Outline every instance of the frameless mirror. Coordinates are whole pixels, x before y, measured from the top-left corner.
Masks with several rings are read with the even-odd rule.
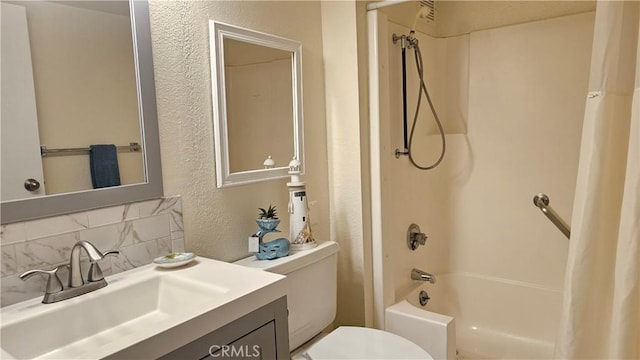
[[[7,223],[161,197],[162,186],[155,92],[148,8],[147,1],[12,1],[2,0],[2,115],[2,192],[1,215],[2,223]],[[119,180],[108,187],[98,188],[90,170],[92,154],[88,147],[98,144],[115,144]]]
[[[289,163],[294,157],[303,162],[303,144],[301,46],[299,42],[210,20],[211,63],[216,162],[218,187],[230,186],[287,177]]]

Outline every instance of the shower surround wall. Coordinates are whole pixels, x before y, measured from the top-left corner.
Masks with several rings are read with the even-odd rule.
[[[411,166],[407,158],[395,159],[393,150],[402,145],[400,47],[391,43],[392,33],[408,33],[408,28],[386,21],[386,15],[378,13],[378,21],[380,125],[380,166],[383,270],[392,274],[384,278],[384,306],[404,296],[415,284],[409,277],[412,266],[435,274],[465,272],[492,278],[504,279],[547,289],[561,291],[569,241],[533,206],[532,199],[537,192],[547,192],[554,208],[566,221],[570,222],[577,169],[581,131],[589,72],[594,13],[586,13],[475,32],[455,37],[435,39],[418,33],[424,59],[425,79],[447,134],[447,153],[442,164],[433,171],[419,171]],[[440,152],[440,140],[427,104],[423,97],[420,120],[416,129],[414,153],[420,164],[431,164]],[[406,247],[405,234],[410,223],[417,223],[429,237],[425,246],[413,252]],[[412,49],[408,53],[409,115],[414,113],[418,85]]]
[[[43,295],[46,281],[46,276],[37,276],[25,281],[20,280],[18,276],[22,272],[33,269],[51,269],[69,262],[71,248],[78,240],[86,240],[92,242],[100,251],[119,250],[120,254],[116,256],[110,256],[99,262],[105,275],[110,275],[148,264],[156,257],[175,251],[184,251],[184,237],[182,215],[182,202],[179,196],[170,197],[81,212],[36,220],[2,225],[0,238],[2,255],[1,268],[1,305],[4,306]],[[59,275],[64,284],[68,273],[62,268]],[[87,270],[85,265],[83,272]]]

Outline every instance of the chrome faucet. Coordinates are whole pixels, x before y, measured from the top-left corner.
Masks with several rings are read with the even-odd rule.
[[[93,291],[108,285],[97,262],[106,256],[120,254],[117,250],[101,253],[94,245],[87,241],[81,240],[72,247],[69,266],[69,280],[66,288],[63,286],[57,273],[61,266],[49,271],[41,270],[30,270],[20,275],[21,280],[26,280],[32,276],[41,273],[50,275],[49,276],[44,296],[42,303],[51,303],[61,301]],[[80,254],[83,248],[89,257],[90,266],[86,283],[81,273]]]
[[[69,287],[76,288],[84,285],[84,280],[81,272],[80,259],[80,255],[81,249],[84,249],[89,257],[91,267],[104,257],[104,256],[94,245],[87,241],[81,240],[74,245],[71,252],[69,267]],[[99,279],[93,281],[99,281]]]
[[[435,276],[431,274],[415,268],[413,268],[411,272],[411,279],[413,280],[426,281],[432,283],[430,284],[435,284],[436,280]]]

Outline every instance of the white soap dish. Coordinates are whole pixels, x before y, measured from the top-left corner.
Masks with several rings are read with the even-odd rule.
[[[189,263],[195,259],[195,254],[190,252],[174,252],[154,259],[153,263],[160,267],[169,268],[177,267],[185,265]]]

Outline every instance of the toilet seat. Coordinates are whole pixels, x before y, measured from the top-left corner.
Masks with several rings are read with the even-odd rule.
[[[433,360],[433,358],[424,350],[412,342],[399,336],[385,331],[370,328],[345,326],[338,328],[312,346],[306,353],[307,358],[315,360],[342,359],[414,359]]]

